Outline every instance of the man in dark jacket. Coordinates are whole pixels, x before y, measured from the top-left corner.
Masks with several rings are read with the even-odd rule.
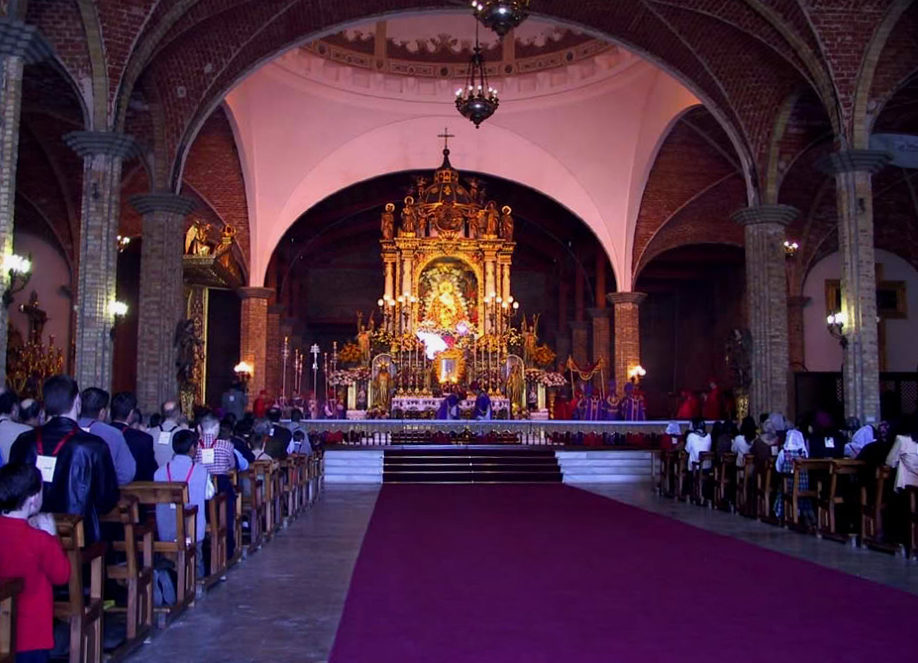
[[[77,383],[66,374],[50,377],[44,384],[43,391],[46,412],[49,419],[45,425],[20,435],[14,443],[10,455],[11,462],[35,464],[43,474],[43,512],[68,513],[82,516],[87,544],[101,539],[99,515],[109,512],[117,503],[120,495],[114,466],[108,446],[102,439],[81,429],[77,424],[81,406]]]
[[[279,460],[287,458],[288,448],[292,440],[292,432],[287,428],[280,424],[281,412],[279,408],[270,408],[267,412],[267,416],[271,426],[270,433],[270,437],[266,444],[265,450],[274,460]]]
[[[129,392],[121,392],[114,395],[111,401],[110,408],[111,425],[121,431],[129,449],[136,463],[135,481],[153,481],[158,465],[155,457],[153,437],[145,432],[132,427],[136,420],[136,412],[137,400],[134,394]]]

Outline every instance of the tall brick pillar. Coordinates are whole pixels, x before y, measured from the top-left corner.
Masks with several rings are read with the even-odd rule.
[[[249,386],[250,402],[254,402],[260,391],[267,388],[267,372],[266,368],[267,348],[268,313],[268,303],[274,292],[272,289],[257,287],[239,288],[238,294],[242,300],[241,311],[240,347],[241,359],[250,363],[253,367],[253,373]]]
[[[628,374],[630,370],[641,363],[640,344],[640,326],[639,307],[648,295],[640,292],[616,292],[607,295],[609,301],[614,307],[614,375],[617,390],[621,393],[629,379]]]
[[[804,313],[804,309],[812,299],[804,296],[791,296],[787,298],[788,314],[789,360],[792,371],[804,370],[805,365]]]
[[[116,245],[120,207],[121,176],[123,160],[134,152],[135,144],[132,137],[114,132],[81,132],[66,133],[63,140],[84,160],[81,216],[80,249],[77,296],[75,376],[81,388],[93,386],[110,390],[111,382],[113,346],[110,333],[114,320],[109,307],[115,298],[117,254]]]
[[[748,326],[753,340],[752,375],[749,412],[755,415],[764,412],[788,413],[788,345],[786,261],[784,248],[785,228],[799,214],[795,208],[785,205],[763,205],[738,210],[732,216],[733,220],[744,227],[745,238],[746,290]]]
[[[837,202],[839,246],[842,265],[841,283],[842,295],[842,311],[847,316],[844,333],[847,343],[844,353],[843,375],[845,408],[846,416],[857,416],[863,423],[874,423],[880,419],[879,379],[879,355],[877,317],[873,211],[872,206],[872,175],[882,169],[889,161],[889,156],[884,152],[868,150],[852,150],[830,154],[817,165],[821,170],[835,177]]]
[[[283,305],[268,305],[267,314],[266,357],[266,387],[271,395],[282,395],[283,361],[282,357],[284,336],[281,330],[281,319],[284,309]],[[289,395],[290,389],[285,395]],[[288,359],[288,363],[293,359]]]
[[[609,364],[611,345],[611,336],[609,310],[605,308],[591,308],[588,310],[592,323],[592,361],[597,362],[602,359],[606,367],[602,372],[597,374],[593,382],[595,387],[605,389],[601,383],[604,377],[609,375]]]
[[[23,69],[24,65],[41,61],[50,54],[50,49],[35,27],[13,19],[1,18],[0,23],[0,263],[12,251],[17,167]],[[7,332],[8,316],[6,307],[0,306],[0,386],[6,383]],[[0,293],[7,289],[8,271],[0,270]]]
[[[130,203],[142,216],[142,237],[138,319],[137,398],[142,412],[156,411],[162,402],[178,398],[174,339],[177,325],[185,316],[183,289],[183,240],[184,220],[196,205],[193,200],[170,193],[153,193],[131,197]]]
[[[589,360],[589,343],[588,345],[590,323],[583,321],[576,321],[569,322],[571,330],[571,353],[575,361],[582,366],[586,366]]]

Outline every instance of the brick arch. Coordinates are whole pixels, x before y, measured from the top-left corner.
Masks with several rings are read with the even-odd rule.
[[[718,206],[717,199],[725,195],[733,208],[719,211],[729,223],[729,213],[745,205],[745,196],[736,186],[743,183],[738,155],[732,152],[731,143],[711,114],[703,107],[693,107],[678,117],[662,140],[645,187],[635,227],[631,255],[634,279],[653,256],[678,245],[679,237],[689,241],[694,233],[710,238],[714,232],[724,231],[732,239],[738,234],[732,225],[717,224],[718,231],[704,217],[711,205]],[[667,227],[672,223],[677,224],[672,228]]]

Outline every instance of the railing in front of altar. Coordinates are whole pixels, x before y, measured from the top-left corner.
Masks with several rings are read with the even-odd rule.
[[[669,421],[574,421],[502,420],[446,420],[391,419],[387,420],[304,420],[294,424],[288,421],[281,422],[291,428],[295,426],[311,435],[330,434],[341,438],[339,443],[351,446],[384,446],[415,443],[446,444],[519,444],[535,446],[555,446],[582,445],[587,446],[648,445],[666,430]],[[689,421],[679,422],[683,430],[687,429]]]

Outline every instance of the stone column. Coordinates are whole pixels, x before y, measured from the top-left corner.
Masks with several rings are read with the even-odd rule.
[[[35,27],[22,22],[4,17],[0,21],[0,263],[12,252],[14,221],[15,198],[23,69],[24,65],[41,61],[50,55],[50,49]],[[0,306],[0,386],[6,383],[7,332],[8,314],[6,307]],[[7,271],[0,269],[0,292],[6,291],[9,275]]]
[[[841,283],[842,295],[842,311],[846,316],[844,334],[847,342],[844,352],[843,374],[845,409],[846,416],[857,416],[862,423],[875,423],[880,418],[879,375],[879,356],[876,293],[876,280],[872,199],[872,175],[884,167],[891,158],[884,152],[865,150],[852,150],[830,154],[817,165],[822,171],[835,177],[837,204],[839,247],[842,265]]]
[[[589,350],[588,345],[588,339],[590,323],[583,321],[574,321],[570,323],[571,331],[571,352],[576,363],[581,366],[587,366]]]
[[[131,197],[130,203],[142,216],[142,234],[138,322],[137,396],[142,412],[157,411],[163,401],[177,399],[176,351],[173,342],[178,324],[186,315],[183,293],[183,239],[184,219],[196,205],[193,200],[169,193],[155,193]]]
[[[604,308],[590,308],[588,311],[592,321],[593,341],[592,352],[592,356],[594,363],[602,359],[606,368],[602,370],[602,375],[609,376],[609,363],[611,341],[610,338],[610,322],[608,309]],[[593,382],[595,387],[604,389],[604,385],[601,384],[603,378],[598,372]]]
[[[410,297],[412,293],[412,264],[410,258],[406,257],[403,261],[402,270],[402,294],[406,297]]]
[[[267,385],[266,355],[267,351],[268,303],[273,294],[272,289],[260,287],[245,287],[239,289],[238,294],[242,300],[241,311],[240,350],[241,359],[250,363],[253,368],[253,373],[248,387],[250,404]]]
[[[812,299],[804,296],[789,296],[787,300],[788,316],[789,362],[792,371],[804,370],[805,366],[804,313],[804,309]]]
[[[512,296],[511,287],[511,264],[509,256],[506,256],[501,259],[502,281],[502,297],[505,301],[509,301],[510,296]]]
[[[746,293],[748,325],[753,341],[752,374],[749,412],[755,416],[763,412],[776,412],[788,415],[788,366],[787,283],[784,246],[785,228],[799,214],[795,208],[785,205],[765,205],[740,209],[732,215],[733,220],[745,228]]]
[[[281,318],[285,307],[278,305],[269,305],[267,311],[266,356],[266,387],[269,393],[276,396],[283,393],[283,347],[284,336],[281,330]],[[288,362],[293,361],[288,358]]]
[[[110,391],[111,383],[113,344],[109,334],[114,321],[109,307],[115,299],[117,253],[116,240],[120,210],[121,177],[123,160],[134,152],[135,144],[132,137],[120,133],[79,131],[66,134],[63,141],[83,159],[83,178],[77,300],[75,376],[81,388],[93,386]]]
[[[629,379],[629,371],[636,366],[641,364],[640,343],[640,328],[639,307],[646,297],[646,293],[636,292],[616,292],[607,295],[609,301],[614,307],[614,346],[615,350],[614,369],[614,374],[617,390],[621,393]]]
[[[391,299],[395,299],[395,288],[394,286],[395,278],[394,274],[395,270],[395,257],[384,256],[385,276],[385,288],[384,292],[385,298]]]

